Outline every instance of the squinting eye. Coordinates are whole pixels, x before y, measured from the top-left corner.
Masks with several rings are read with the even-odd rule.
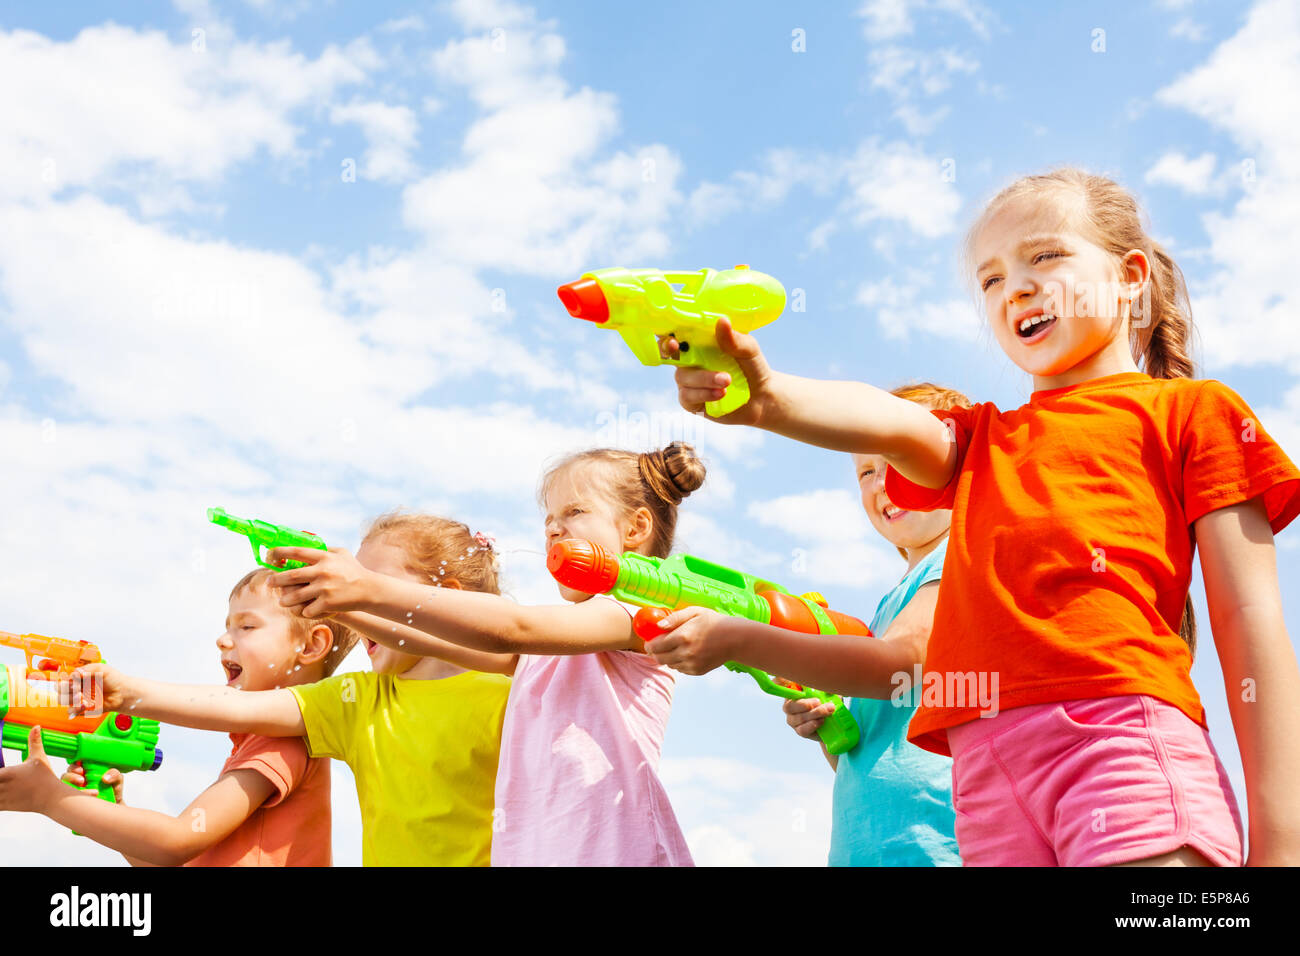
[[[1055,258],[1063,255],[1059,252],[1053,251],[1051,252],[1046,252],[1038,254],[1035,258],[1035,262],[1045,258]]]
[[[998,280],[998,277],[994,276],[986,279],[982,286],[982,291],[987,291],[991,283]]]

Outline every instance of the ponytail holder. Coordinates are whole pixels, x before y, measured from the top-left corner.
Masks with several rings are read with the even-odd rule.
[[[478,545],[484,549],[489,551],[493,550],[494,538],[481,532],[477,532],[473,536]]]

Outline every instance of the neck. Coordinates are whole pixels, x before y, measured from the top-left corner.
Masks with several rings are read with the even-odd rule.
[[[466,669],[432,657],[423,657],[409,669],[398,675],[401,679],[414,680],[438,680],[464,673]]]
[[[907,571],[911,570],[925,557],[934,551],[945,539],[949,533],[950,528],[946,528],[939,535],[932,540],[916,548],[907,549],[908,555]]]
[[[1034,375],[1034,391],[1041,391],[1066,387],[1109,375],[1140,371],[1129,348],[1126,323],[1121,334],[1116,336],[1111,343],[1080,363],[1058,374],[1044,376]]]

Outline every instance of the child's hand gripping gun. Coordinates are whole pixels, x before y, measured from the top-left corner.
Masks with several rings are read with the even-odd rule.
[[[249,538],[256,562],[263,567],[278,571],[302,567],[305,563],[298,561],[286,561],[283,566],[273,566],[265,561],[264,551],[279,547],[300,547],[327,550],[327,546],[321,537],[312,533],[253,519],[241,519],[230,515],[221,508],[211,508],[206,512],[210,521]]]
[[[861,620],[829,609],[818,594],[796,597],[777,584],[688,555],[659,558],[628,552],[618,556],[587,540],[569,539],[556,543],[548,553],[547,565],[554,578],[564,586],[590,594],[607,594],[642,608],[634,619],[634,630],[645,641],[662,634],[657,623],[675,608],[698,605],[724,614],[805,633],[873,635]],[[750,674],[764,692],[788,699],[815,698],[836,708],[817,731],[830,754],[842,754],[857,745],[860,733],[856,722],[840,696],[806,688],[733,661],[723,665],[732,671]]]
[[[653,269],[606,268],[584,273],[579,279],[558,288],[558,295],[571,315],[617,331],[643,365],[675,364],[729,373],[731,382],[721,400],[706,403],[706,412],[715,418],[736,410],[750,400],[749,384],[735,359],[720,350],[714,329],[719,318],[727,318],[738,332],[749,333],[779,318],[786,301],[784,286],[773,277],[740,265],[728,270],[702,269],[696,272],[663,272]],[[680,356],[675,360],[662,357],[657,338],[672,335],[679,342]]]
[[[40,725],[43,745],[47,753],[70,762],[81,761],[86,774],[86,790],[94,790],[100,798],[113,802],[113,788],[102,783],[103,774],[112,767],[122,772],[159,769],[164,753],[158,746],[159,722],[120,713],[92,713],[70,718],[67,700],[60,696],[72,672],[80,665],[103,662],[95,644],[33,634],[19,635],[0,631],[0,644],[22,649],[27,657],[25,670],[10,666],[0,666],[0,749],[18,750],[26,760],[30,727]]]

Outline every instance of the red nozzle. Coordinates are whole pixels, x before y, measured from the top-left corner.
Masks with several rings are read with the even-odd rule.
[[[617,582],[619,567],[619,558],[593,542],[581,539],[566,539],[556,543],[547,555],[547,567],[557,582],[566,587],[589,594],[603,594],[611,590]]]
[[[598,323],[606,321],[609,317],[608,303],[598,283],[593,279],[581,279],[558,287],[557,293],[565,307],[572,316]]]
[[[659,626],[660,622],[670,614],[669,610],[656,607],[642,607],[633,618],[633,629],[637,636],[644,641],[648,642],[665,633]]]

